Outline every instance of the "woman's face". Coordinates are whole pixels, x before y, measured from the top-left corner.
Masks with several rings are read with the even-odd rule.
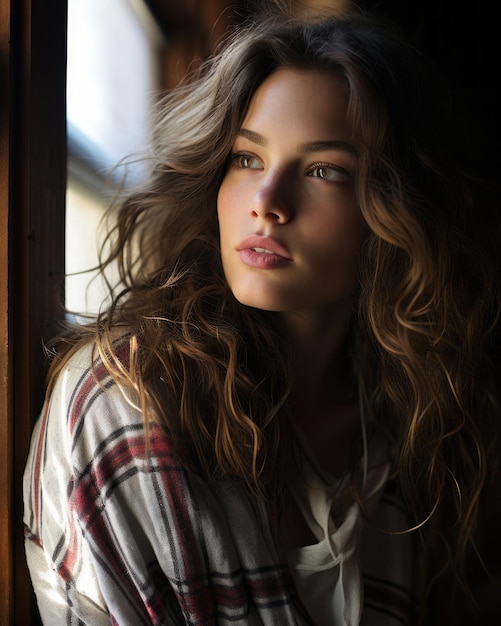
[[[353,140],[353,130],[346,116],[348,94],[342,79],[325,73],[281,68],[267,78],[254,95],[247,114],[232,149],[231,160],[218,194],[218,213],[222,259],[225,276],[234,295],[242,304],[270,311],[300,311],[351,306],[357,286],[357,270],[360,249],[368,231],[357,206],[354,181],[357,174],[357,152]]]

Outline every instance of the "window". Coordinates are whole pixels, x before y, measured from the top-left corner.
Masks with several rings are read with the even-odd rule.
[[[113,183],[125,174],[125,169],[117,166],[123,160],[141,154],[148,145],[151,106],[160,89],[162,36],[143,0],[68,0],[67,126],[68,130],[68,172],[66,228],[66,305],[69,310],[79,313],[94,312],[98,310],[104,295],[103,286],[94,280],[96,272],[87,271],[96,266],[99,245],[98,226],[113,194]],[[141,175],[140,164],[127,166],[126,185]]]

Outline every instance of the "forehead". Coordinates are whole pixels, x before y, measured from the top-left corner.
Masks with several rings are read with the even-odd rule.
[[[243,127],[258,126],[276,130],[284,128],[290,133],[299,132],[310,135],[320,132],[339,132],[351,136],[352,128],[347,116],[349,93],[344,79],[338,75],[315,70],[304,70],[289,68],[280,68],[273,73],[262,83],[253,96],[243,123]]]

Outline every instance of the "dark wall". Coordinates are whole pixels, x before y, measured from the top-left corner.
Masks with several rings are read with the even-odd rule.
[[[452,94],[452,104],[458,116],[464,120],[464,134],[463,143],[479,172],[496,182],[500,179],[501,105],[499,84],[501,76],[501,22],[497,19],[496,3],[484,0],[359,0],[354,4],[390,17],[401,26],[416,47],[426,53],[437,65]]]

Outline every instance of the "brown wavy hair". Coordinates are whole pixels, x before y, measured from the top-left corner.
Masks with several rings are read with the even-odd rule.
[[[487,195],[479,194],[480,185],[456,166],[448,100],[437,97],[440,90],[423,61],[392,27],[361,16],[338,19],[286,19],[282,16],[244,26],[181,87],[169,92],[159,107],[149,161],[149,178],[112,210],[117,223],[110,232],[103,270],[117,263],[120,275],[120,291],[110,289],[111,304],[91,326],[73,330],[73,340],[58,353],[50,373],[52,382],[69,354],[83,341],[92,339],[113,376],[139,394],[146,422],[153,418],[164,426],[183,461],[211,482],[228,477],[241,479],[255,495],[272,499],[283,491],[285,458],[292,444],[287,426],[290,349],[274,314],[247,308],[236,302],[225,281],[220,260],[216,199],[232,144],[257,86],[279,67],[320,70],[344,77],[350,93],[348,114],[358,132],[359,172],[356,183],[360,209],[371,231],[362,255],[358,309],[355,315],[354,358],[371,422],[386,429],[392,442],[394,476],[418,526],[426,519],[423,529],[436,568],[460,569],[475,542],[481,501],[491,479],[499,478],[496,460],[499,409],[497,399],[497,335],[500,300],[497,259],[498,222]],[[123,334],[129,343],[130,361],[125,367],[117,357],[112,343]]]

